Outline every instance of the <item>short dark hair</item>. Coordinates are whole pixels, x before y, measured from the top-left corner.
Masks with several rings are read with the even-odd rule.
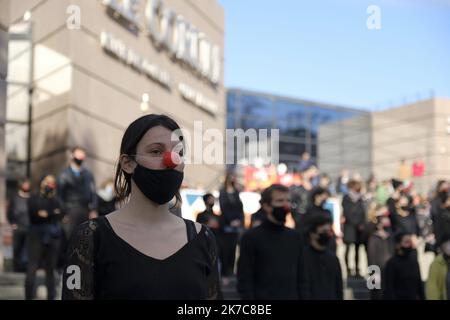
[[[214,199],[214,197],[211,193],[208,193],[204,194],[202,198],[203,198],[203,200],[205,203],[206,205],[206,203],[208,199],[208,198],[213,197]]]
[[[395,245],[396,244],[400,244],[404,237],[406,236],[410,236],[411,234],[407,232],[403,231],[399,231],[401,232],[397,232],[394,236]]]
[[[321,214],[317,214],[319,215],[315,215],[309,219],[308,220],[308,224],[306,230],[308,234],[314,233],[316,232],[318,227],[328,224],[332,224],[332,222],[331,217]]]
[[[311,204],[314,204],[315,198],[319,195],[326,193],[328,195],[330,195],[330,193],[327,189],[320,187],[316,187],[312,189],[310,193],[310,198]]]
[[[280,184],[272,184],[272,185],[265,189],[261,194],[261,198],[260,203],[263,204],[269,204],[270,206],[272,199],[272,195],[274,191],[277,191],[285,193],[289,193],[289,189],[285,186]]]

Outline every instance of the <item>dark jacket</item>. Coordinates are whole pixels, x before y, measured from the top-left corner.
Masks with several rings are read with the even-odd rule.
[[[82,166],[79,176],[76,175],[70,166],[63,170],[58,179],[58,196],[65,212],[69,211],[70,208],[77,207],[87,208],[89,210],[97,210],[98,206],[98,200],[96,192],[95,181],[91,172]]]
[[[384,299],[391,300],[424,300],[425,296],[423,284],[421,278],[420,270],[416,255],[411,254],[407,256],[394,255],[386,264],[383,274],[382,280],[383,284],[383,293]]]
[[[222,217],[223,228],[225,232],[239,232],[240,228],[231,227],[230,225],[231,221],[236,220],[236,219],[241,221],[241,228],[245,227],[244,226],[244,218],[243,205],[241,199],[240,201],[239,192],[236,190],[232,193],[225,192],[227,191],[223,189],[220,192],[219,200],[220,208],[222,213],[221,217]]]
[[[342,202],[343,210],[343,214],[345,218],[344,229],[343,231],[344,235],[344,239],[343,239],[346,244],[357,243],[363,243],[363,231],[365,224],[366,217],[365,214],[365,207],[362,198],[355,202],[353,202],[349,195],[345,195]]]
[[[27,228],[29,224],[28,201],[30,199],[22,197],[17,193],[10,201],[8,208],[7,214],[8,222],[11,224],[16,224],[20,228]]]
[[[266,218],[266,214],[262,207],[260,209],[251,216],[251,224],[250,226],[251,228],[256,227],[262,223]]]
[[[343,300],[343,287],[341,267],[338,259],[334,253],[329,250],[319,251],[308,245],[307,245],[304,251],[304,268],[303,266],[304,273],[303,277],[304,281],[301,295],[302,299],[315,300]]]
[[[380,269],[383,269],[388,260],[392,257],[394,250],[394,246],[393,241],[391,235],[387,238],[383,238],[375,232],[369,237],[368,244],[367,252],[368,258],[368,265],[375,265],[380,267]]]
[[[300,240],[300,235],[294,230],[287,228],[282,225],[277,225],[266,219],[261,225],[249,230],[243,235],[240,245],[240,255],[238,263],[237,278],[238,282],[237,287],[239,293],[243,299],[299,299],[301,293],[303,269],[302,256],[303,246]]]

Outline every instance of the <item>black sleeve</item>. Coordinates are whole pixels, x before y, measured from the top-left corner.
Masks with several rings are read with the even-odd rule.
[[[38,211],[40,210],[38,198],[38,196],[34,195],[35,196],[31,196],[28,200],[28,210],[30,222],[33,224],[34,223],[38,223],[44,220],[46,220],[46,218],[43,218],[38,215]]]
[[[64,212],[65,210],[65,208],[64,207],[66,194],[65,193],[67,178],[66,180],[66,175],[65,171],[62,171],[58,178],[57,185],[57,197],[60,204]]]
[[[98,208],[98,199],[96,191],[96,187],[95,180],[94,176],[88,170],[88,187],[90,192],[89,197],[89,203],[88,205],[90,210],[97,210]]]
[[[305,261],[304,244],[303,240],[301,236],[299,236],[299,240],[298,240],[300,244],[299,249],[299,257],[297,269],[298,275],[298,283],[297,285],[298,295],[300,299],[308,299],[308,285],[307,281],[308,277],[306,276],[305,267]]]
[[[214,300],[221,299],[222,297],[220,286],[219,270],[217,250],[217,244],[214,235],[208,227],[204,226],[206,229],[206,234],[208,241],[208,251],[210,260],[210,264],[211,268],[207,277],[207,300]]]
[[[220,208],[222,215],[222,219],[224,226],[228,226],[230,224],[231,220],[229,219],[230,207],[230,202],[227,196],[225,191],[221,191],[219,197],[219,202]]]
[[[203,224],[207,224],[208,220],[205,213],[203,212],[202,212],[198,214],[196,218],[196,222]]]
[[[418,289],[417,295],[419,300],[425,300],[425,292],[424,287],[421,276],[420,271],[420,267],[418,263],[419,262],[416,262],[417,274],[417,291]]]
[[[252,300],[255,299],[254,292],[254,281],[255,259],[255,247],[253,239],[247,233],[242,237],[240,245],[240,254],[238,262],[237,271],[237,288],[240,295],[242,299]]]
[[[63,279],[62,300],[91,300],[95,299],[95,280],[94,275],[95,261],[96,237],[98,224],[97,220],[89,220],[80,225],[71,238],[67,252],[66,263],[64,270]]]
[[[336,269],[336,296],[337,300],[343,300],[343,287],[342,272],[341,268],[340,263],[337,257],[335,257],[336,267],[337,271]]]
[[[383,298],[386,300],[394,300],[395,298],[395,292],[393,284],[394,284],[395,276],[395,272],[393,263],[392,259],[386,263],[386,266],[383,272],[383,277],[382,281],[383,285]]]
[[[15,199],[16,198],[12,197],[9,202],[7,208],[7,219],[10,224],[15,224],[16,222],[16,218],[14,214],[15,206]]]

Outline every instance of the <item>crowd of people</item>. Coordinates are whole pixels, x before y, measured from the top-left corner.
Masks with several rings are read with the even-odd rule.
[[[108,214],[116,209],[116,199],[114,193],[113,181],[109,180],[102,183],[97,191],[94,176],[83,163],[86,158],[86,151],[80,147],[76,147],[71,150],[71,158],[69,166],[63,170],[57,178],[51,174],[45,174],[40,180],[36,190],[32,190],[30,180],[26,179],[19,181],[17,192],[11,196],[7,203],[7,218],[13,230],[13,272],[26,272],[25,287],[25,299],[33,299],[36,295],[36,272],[40,268],[45,269],[47,294],[48,299],[56,299],[56,275],[61,274],[65,261],[65,255],[70,237],[78,226],[89,219]]]
[[[243,206],[239,196],[240,187],[233,173],[228,174],[219,197],[220,213],[212,211],[215,200],[211,193],[204,196],[206,210],[197,216],[197,221],[208,225],[216,234],[220,250],[222,280],[225,285],[229,283],[229,278],[235,271],[237,278],[237,289],[243,299],[343,299],[343,277],[361,279],[365,273],[360,270],[360,254],[366,254],[368,265],[378,267],[381,274],[376,278],[379,284],[370,290],[370,299],[447,299],[450,286],[450,275],[448,267],[450,263],[450,183],[444,180],[438,182],[435,190],[429,195],[419,195],[411,181],[401,181],[398,177],[380,182],[373,176],[364,182],[358,174],[350,176],[349,170],[344,170],[334,183],[327,174],[322,174],[307,155],[302,157],[299,167],[301,182],[289,187],[278,184],[274,184],[261,192],[260,209],[251,215],[251,222],[248,229],[244,228]],[[426,283],[422,281],[417,252],[420,243],[424,251],[435,253],[435,259],[431,265]],[[327,209],[326,202],[331,197],[339,200],[343,212],[339,221],[343,234],[334,234],[334,215]],[[341,241],[345,245],[344,264],[347,270],[342,270],[336,254],[338,245]],[[295,222],[294,230],[286,227],[286,217],[290,212]],[[235,252],[239,253],[238,260],[235,265]]]
[[[411,182],[397,179],[378,181],[373,177],[364,182],[358,174],[351,175],[347,169],[334,181],[326,174],[320,172],[308,155],[303,155],[299,165],[301,181],[289,187],[276,183],[261,191],[260,209],[251,216],[251,223],[246,225],[240,193],[242,189],[234,172],[227,173],[218,199],[211,192],[204,195],[205,211],[197,214],[196,221],[211,230],[216,242],[221,285],[228,286],[233,276],[237,277],[237,291],[243,299],[344,299],[344,278],[363,278],[360,268],[360,246],[367,256],[368,265],[377,266],[381,269],[380,285],[371,290],[371,299],[436,299],[445,300],[449,298],[450,280],[449,266],[450,262],[450,182],[441,180],[432,195],[425,196],[418,193]],[[117,209],[117,181],[105,181],[97,191],[93,174],[83,164],[87,154],[81,147],[72,149],[70,163],[57,178],[50,174],[44,175],[39,182],[37,190],[31,190],[31,183],[26,179],[20,182],[17,192],[8,201],[7,217],[13,229],[13,264],[15,272],[26,272],[25,299],[33,299],[36,294],[36,273],[39,268],[45,269],[48,299],[55,299],[56,274],[64,265],[70,239],[76,229],[86,221],[107,215]],[[426,283],[422,283],[417,250],[419,241],[425,243],[425,250],[435,254]],[[340,222],[342,234],[336,234],[334,216],[326,206],[329,197],[338,198],[342,209]],[[163,194],[153,194],[158,190],[145,190],[147,184],[137,178],[151,173],[143,171],[133,175],[133,180],[142,185],[139,189],[148,199],[161,198]],[[341,270],[341,265],[336,253],[341,240],[345,246],[345,270]],[[292,216],[295,228],[285,227],[288,215]],[[213,210],[217,200],[220,207],[220,212]],[[179,191],[171,188],[170,196]],[[195,238],[195,227],[191,225],[192,233]],[[221,296],[218,284],[216,296]],[[105,228],[110,229],[109,222],[105,223]]]

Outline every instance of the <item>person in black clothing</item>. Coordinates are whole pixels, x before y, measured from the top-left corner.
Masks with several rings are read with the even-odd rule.
[[[258,211],[252,214],[250,228],[254,228],[262,224],[262,223],[266,218],[267,215],[262,206],[261,201],[260,202],[261,206],[259,210],[258,208]]]
[[[421,279],[420,270],[416,255],[412,254],[414,250],[411,235],[404,232],[400,232],[395,235],[395,248],[396,252],[394,256],[387,261],[382,278],[383,298],[387,300],[424,300],[424,291],[423,284]]]
[[[387,201],[386,204],[388,208],[390,220],[391,220],[391,227],[393,232],[396,232],[397,225],[396,216],[397,218],[396,211],[396,207],[398,203],[398,202],[403,194],[404,189],[403,182],[399,180],[395,179],[392,179],[391,182],[394,191]]]
[[[28,201],[30,194],[30,182],[27,178],[19,182],[19,191],[11,199],[7,207],[7,214],[8,222],[10,223],[13,230],[13,268],[14,272],[24,272],[26,269],[26,241],[29,224]]]
[[[332,220],[332,213],[328,210],[324,208],[326,202],[330,195],[328,191],[322,187],[316,187],[311,191],[309,205],[307,210],[304,216],[304,220],[305,240],[308,240],[308,235],[307,233],[310,227],[310,222],[317,216],[322,216]],[[332,239],[328,243],[330,251],[336,252],[336,238],[333,233]]]
[[[264,190],[261,196],[261,201],[267,217],[261,225],[245,232],[240,243],[240,256],[238,261],[237,278],[237,288],[240,295],[243,299],[299,299],[302,285],[302,244],[299,233],[284,226],[285,220],[290,207],[289,190],[284,186],[275,184]]]
[[[436,242],[437,249],[442,244],[443,240],[442,240],[445,236],[450,234],[450,194],[448,193],[442,194],[440,196],[441,200],[441,204],[435,209],[434,226],[433,224]]]
[[[395,203],[394,210],[391,214],[394,215],[394,219],[396,226],[394,232],[403,232],[414,235],[414,239],[420,234],[420,230],[416,214],[416,210],[414,206],[412,197],[402,194],[399,200]]]
[[[240,199],[235,173],[227,173],[224,183],[224,187],[220,192],[219,199],[222,221],[222,228],[223,232],[222,236],[223,252],[223,263],[222,274],[224,283],[228,283],[228,278],[234,274],[236,248],[239,236],[244,229],[244,215],[242,202]]]
[[[116,206],[117,200],[114,193],[114,181],[112,180],[108,180],[104,182],[103,182],[100,188],[97,192],[98,202],[98,215],[101,216],[108,214],[116,210]]]
[[[64,213],[63,226],[67,239],[70,237],[74,229],[79,225],[90,218],[94,218],[98,215],[97,210],[98,203],[97,198],[95,180],[91,172],[82,165],[87,155],[85,150],[80,147],[76,147],[72,149],[70,166],[63,170],[58,179],[58,196]]]
[[[359,271],[359,248],[363,241],[364,230],[366,221],[365,205],[364,204],[361,193],[361,184],[359,181],[351,180],[348,185],[349,192],[345,195],[342,202],[344,219],[345,219],[343,231],[344,234],[343,239],[346,246],[345,257],[345,261],[347,269],[347,275],[349,276],[353,275],[357,277],[361,277]],[[355,255],[355,271],[353,274],[349,264],[349,253],[351,245],[354,245]]]
[[[218,237],[221,229],[220,220],[220,216],[213,212],[213,207],[215,203],[215,197],[210,193],[208,193],[203,196],[203,200],[205,204],[205,211],[198,214],[196,218],[196,222],[203,224],[210,228],[213,233]]]
[[[34,298],[36,272],[42,259],[46,274],[47,300],[54,300],[56,292],[55,279],[55,271],[57,263],[59,244],[62,231],[57,218],[61,216],[61,211],[59,203],[56,197],[56,178],[51,175],[47,175],[41,180],[39,194],[33,195],[29,200],[29,211],[30,227],[27,241],[28,253],[28,263],[25,284],[25,299],[29,300]]]
[[[335,253],[329,249],[329,242],[333,239],[332,222],[330,218],[325,215],[316,215],[310,219],[307,231],[308,237],[308,241],[304,251],[303,270],[303,276],[304,282],[302,286],[302,299],[308,299],[313,300],[317,299],[324,300],[343,300],[343,287],[341,267],[338,259]]]
[[[63,279],[62,299],[175,299],[179,300],[216,299],[220,296],[219,275],[217,259],[217,249],[214,235],[208,227],[179,217],[170,212],[169,203],[175,197],[177,202],[181,201],[179,191],[184,175],[184,164],[182,160],[183,137],[179,135],[180,128],[175,121],[164,115],[149,114],[136,119],[125,131],[120,148],[120,156],[116,172],[115,188],[119,201],[127,200],[126,204],[116,211],[85,222],[79,226],[70,242]],[[174,135],[178,136],[178,141],[174,141]]]

